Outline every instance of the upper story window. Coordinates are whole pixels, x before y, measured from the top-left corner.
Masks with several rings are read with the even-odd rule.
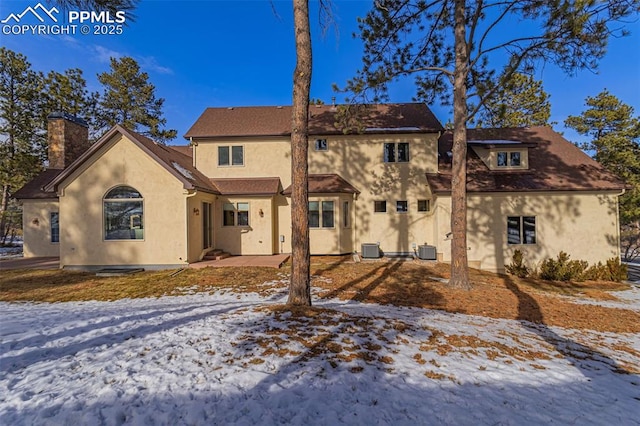
[[[144,238],[143,197],[137,190],[129,186],[122,185],[114,188],[105,195],[103,202],[104,226],[104,236],[105,240],[140,240]]]
[[[402,143],[384,143],[383,159],[385,163],[400,162],[409,162],[409,143],[404,142]]]
[[[315,150],[318,151],[327,151],[328,149],[328,144],[326,139],[316,139],[315,142]]]
[[[374,201],[374,212],[386,212],[386,201],[382,200],[378,201]]]
[[[428,212],[430,209],[430,205],[429,200],[423,199],[417,201],[417,211],[420,212]]]
[[[244,153],[243,146],[218,146],[218,166],[244,166]]]
[[[497,154],[497,167],[520,167],[522,163],[521,160],[521,151],[513,151],[509,152],[505,151],[498,151]]]
[[[404,200],[398,200],[400,201],[396,201],[396,212],[399,213],[407,213],[408,211],[408,201]]]

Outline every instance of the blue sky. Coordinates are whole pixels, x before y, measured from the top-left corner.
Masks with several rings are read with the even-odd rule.
[[[99,89],[95,74],[109,70],[109,56],[133,56],[150,76],[150,80],[156,87],[156,96],[166,98],[164,111],[168,128],[177,129],[180,137],[171,143],[178,144],[186,143],[182,136],[207,106],[270,105],[291,105],[292,77],[295,61],[291,0],[223,1],[210,0],[186,1],[142,0],[135,12],[136,20],[128,22],[121,35],[83,35],[78,32],[74,35],[0,35],[0,45],[26,55],[34,69],[46,72],[50,70],[63,71],[69,68],[82,68],[91,91]],[[627,25],[633,35],[611,40],[607,55],[600,63],[599,74],[583,71],[569,77],[550,64],[537,71],[535,77],[542,80],[546,91],[551,95],[552,121],[557,122],[556,128],[572,140],[581,139],[561,125],[567,115],[578,115],[583,109],[586,96],[594,96],[605,88],[640,113],[640,22],[634,22]],[[360,66],[362,42],[351,35],[357,28],[356,17],[365,15],[373,2],[357,0],[334,0],[337,25],[322,36],[318,23],[318,2],[311,2],[314,61],[312,96],[329,103],[334,95],[340,103],[345,96],[332,92],[332,84],[344,85]],[[38,1],[0,0],[0,20],[36,5]],[[390,93],[392,102],[411,102],[415,92],[412,83],[404,82],[393,87]],[[430,106],[443,124],[450,119],[450,108],[435,104]],[[22,23],[38,24],[32,16],[24,16]]]

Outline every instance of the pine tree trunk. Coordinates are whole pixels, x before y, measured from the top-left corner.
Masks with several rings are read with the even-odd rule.
[[[452,162],[452,202],[451,225],[452,235],[451,258],[451,276],[449,286],[457,288],[470,289],[467,253],[467,234],[466,169],[467,142],[466,129],[467,114],[466,91],[466,79],[468,72],[468,55],[465,26],[465,0],[455,0],[455,26],[454,30],[456,58],[455,62],[454,85],[454,120]]]
[[[291,164],[292,182],[291,212],[292,218],[292,270],[288,301],[288,305],[311,306],[310,285],[310,261],[308,211],[308,118],[312,63],[311,38],[310,34],[308,0],[294,0],[294,23],[297,61],[293,81],[294,86],[293,95],[292,129],[291,140],[292,160]]]
[[[0,204],[0,246],[5,245],[6,241],[6,237],[8,229],[7,217],[8,213],[9,193],[9,189],[10,189],[8,185],[2,185],[2,194]]]

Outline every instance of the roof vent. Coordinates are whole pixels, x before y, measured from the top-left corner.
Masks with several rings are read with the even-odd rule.
[[[275,107],[278,109],[282,109],[284,107],[280,106]]]
[[[235,108],[231,107],[227,107],[228,110],[232,110]]]

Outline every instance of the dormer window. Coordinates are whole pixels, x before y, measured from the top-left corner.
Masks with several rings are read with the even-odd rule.
[[[498,168],[520,168],[522,165],[522,155],[521,151],[498,151],[496,154],[496,162]]]

